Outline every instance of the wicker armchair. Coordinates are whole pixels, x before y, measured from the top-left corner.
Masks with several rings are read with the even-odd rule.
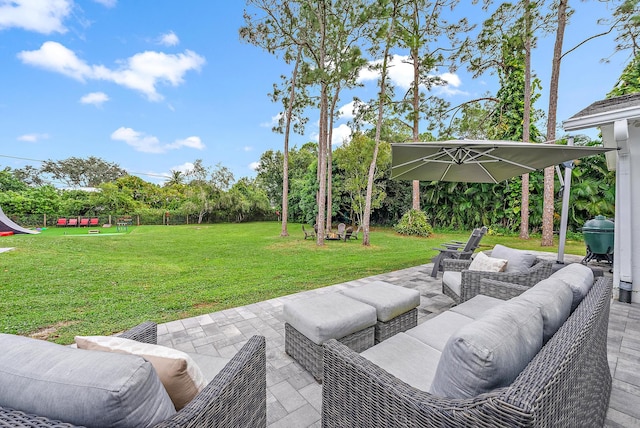
[[[157,428],[174,427],[266,427],[266,367],[265,338],[261,336],[253,336],[210,383],[185,407],[168,419],[156,425]],[[50,427],[71,428],[73,425],[10,409],[0,407],[0,426],[23,427]],[[148,343],[157,344],[157,325],[152,322],[145,322],[121,334],[122,337]]]
[[[324,344],[324,367],[322,417],[323,427],[460,427],[602,427],[605,421],[612,381],[607,359],[607,333],[611,292],[611,279],[599,277],[588,294],[568,319],[525,368],[511,385],[469,399],[452,399],[435,396],[406,384],[354,351],[332,339]]]
[[[553,261],[536,258],[532,267],[526,272],[521,273],[517,272],[495,272],[475,271],[467,270],[472,260],[463,260],[447,259],[443,261],[445,271],[461,272],[460,293],[446,284],[444,275],[443,274],[442,292],[453,299],[458,304],[466,301],[479,294],[485,294],[480,291],[481,281],[483,278],[507,283],[516,284],[529,288],[540,281],[549,277],[552,273]]]

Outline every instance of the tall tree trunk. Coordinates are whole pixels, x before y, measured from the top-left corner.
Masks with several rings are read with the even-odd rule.
[[[531,95],[531,25],[530,4],[529,0],[524,0],[525,14],[525,41],[524,45],[525,51],[525,65],[524,88],[523,134],[523,142],[530,142]],[[522,178],[521,201],[521,212],[520,239],[529,239],[529,174],[523,174]]]
[[[412,46],[411,53],[413,64],[413,124],[412,129],[413,133],[412,137],[414,142],[419,142],[419,123],[420,115],[419,111],[420,107],[419,102],[419,88],[420,66],[420,62],[418,48],[418,44]],[[412,185],[412,209],[416,210],[420,210],[420,193],[419,180],[413,180]],[[419,25],[418,20],[418,4],[414,2],[413,18],[413,22],[416,27]]]
[[[381,130],[383,119],[384,106],[386,98],[386,82],[388,63],[389,52],[396,22],[398,3],[394,0],[390,27],[386,38],[386,42],[383,57],[383,61],[380,80],[380,88],[378,108],[378,115],[376,124],[375,143],[372,160],[370,165],[369,170],[365,203],[365,209],[363,215],[363,246],[370,246],[370,240],[369,234],[370,224],[370,219],[374,181],[377,158],[381,136]]]
[[[568,0],[560,0],[558,7],[558,24],[554,49],[549,94],[549,101],[547,131],[547,142],[555,143],[556,138],[555,134],[557,114],[558,91],[562,49],[567,16]],[[541,246],[553,246],[554,190],[555,171],[554,167],[549,167],[544,170],[544,192],[543,215],[542,233]]]
[[[332,220],[332,138],[334,119],[335,110],[340,90],[340,85],[338,85],[331,101],[331,105],[329,111],[329,115],[327,135],[327,212],[327,217],[326,221],[327,225],[327,230],[331,230]]]
[[[317,240],[317,246],[324,246],[325,235],[324,230],[325,223],[327,163],[326,162],[326,150],[328,115],[328,85],[326,81],[326,76],[321,76],[320,89],[320,114],[319,133],[318,156],[318,182],[319,186],[318,197],[318,214],[317,223],[318,227]],[[326,21],[327,13],[325,0],[320,0],[318,7],[317,16],[319,25],[320,43],[317,65],[323,69],[326,65]]]
[[[317,223],[318,227],[317,240],[317,245],[324,245],[325,232],[326,196],[327,172],[326,149],[328,114],[327,84],[322,81],[320,95],[320,118],[319,133],[318,156],[319,179],[318,204],[318,216]]]
[[[283,161],[283,177],[282,200],[282,226],[280,236],[284,237],[289,236],[287,228],[288,212],[288,199],[289,177],[289,140],[293,107],[295,99],[295,92],[298,69],[301,59],[302,49],[298,48],[297,56],[294,68],[292,74],[290,95],[285,118],[284,152]]]

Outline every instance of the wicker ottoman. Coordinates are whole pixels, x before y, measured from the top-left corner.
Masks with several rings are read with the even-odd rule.
[[[353,299],[363,302],[376,308],[377,318],[377,322],[375,328],[375,344],[379,343],[392,336],[400,332],[403,332],[417,325],[417,308],[420,303],[420,293],[416,290],[394,285],[383,281],[376,281],[369,284],[341,291],[341,293]]]
[[[285,323],[285,351],[313,375],[316,380],[322,381],[323,371],[323,343],[330,339],[336,339],[358,353],[374,345],[374,327],[377,320],[375,308],[371,306],[337,293],[330,293],[306,299],[289,302],[284,305],[283,312]]]

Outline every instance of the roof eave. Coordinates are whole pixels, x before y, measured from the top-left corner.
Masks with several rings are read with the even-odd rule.
[[[596,127],[599,127],[611,124],[618,120],[629,119],[636,119],[640,118],[640,105],[612,111],[599,113],[578,117],[573,117],[563,122],[562,124],[564,131],[572,131]]]

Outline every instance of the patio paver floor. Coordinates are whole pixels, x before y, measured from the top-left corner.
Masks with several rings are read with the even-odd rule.
[[[418,290],[422,296],[417,319],[420,323],[450,308],[454,301],[441,293],[441,275],[437,278],[430,277],[433,264],[425,264],[401,270],[316,289],[196,317],[166,323],[158,326],[158,343],[185,351],[227,357],[234,355],[251,335],[262,335],[266,337],[267,377],[267,423],[269,428],[284,427],[320,427],[322,385],[284,352],[284,324],[282,316],[282,308],[285,302],[366,284],[373,281],[381,280],[397,285]],[[626,304],[612,300],[608,342],[609,362],[613,378],[613,385],[606,427],[640,427],[640,303]],[[566,261],[580,261],[576,256],[565,256]],[[556,256],[548,253],[551,258]]]

